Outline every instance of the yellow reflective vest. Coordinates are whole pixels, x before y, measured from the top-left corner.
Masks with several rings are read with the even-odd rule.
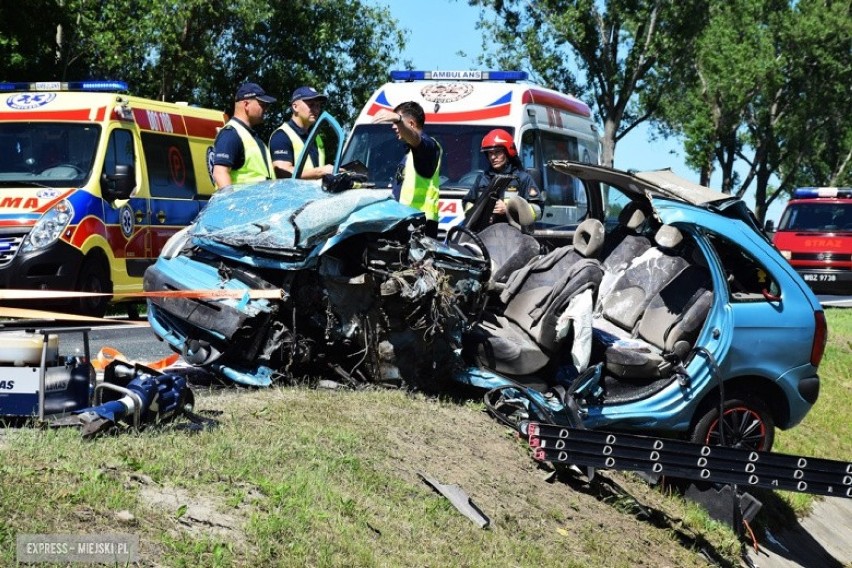
[[[304,147],[304,142],[295,130],[286,122],[276,130],[282,130],[289,139],[293,148],[293,161],[294,167]],[[306,169],[324,166],[326,163],[325,158],[324,145],[321,137],[318,134],[315,141],[318,151],[319,164],[314,165],[310,155],[306,157],[304,169]]]
[[[430,179],[419,175],[415,170],[413,154],[411,150],[407,153],[404,169],[404,176],[400,188],[399,202],[424,212],[427,220],[438,221],[439,213],[440,168],[443,151],[440,145],[438,145],[438,158],[435,170]]]
[[[231,119],[223,128],[233,128],[237,133],[242,141],[244,152],[244,164],[239,168],[232,168],[230,172],[232,184],[256,182],[273,179],[271,154],[265,144],[262,150],[253,134],[240,122]]]

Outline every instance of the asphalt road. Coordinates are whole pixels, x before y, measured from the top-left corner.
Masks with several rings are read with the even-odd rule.
[[[155,335],[146,322],[138,322],[142,324],[132,326],[119,324],[112,326],[92,328],[89,334],[90,356],[94,359],[102,347],[110,347],[119,351],[126,360],[142,363],[150,363],[168,356],[173,352],[166,343],[159,340]],[[83,333],[69,333],[60,335],[59,344],[59,351],[62,356],[84,354]]]
[[[824,307],[852,307],[852,296],[823,295],[818,295],[817,297]]]

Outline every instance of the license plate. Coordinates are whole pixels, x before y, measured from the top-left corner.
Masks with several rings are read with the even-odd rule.
[[[836,275],[832,274],[803,274],[803,279],[808,282],[833,282],[837,279]]]

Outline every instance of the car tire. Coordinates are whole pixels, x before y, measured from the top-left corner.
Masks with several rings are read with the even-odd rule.
[[[113,288],[106,269],[102,263],[92,258],[85,260],[79,274],[75,290],[81,292],[112,293]],[[111,298],[107,296],[94,296],[92,297],[82,297],[74,301],[71,308],[77,314],[99,318],[104,316]]]
[[[715,404],[706,411],[696,423],[691,435],[691,442],[707,445],[720,445],[745,449],[763,451],[770,451],[774,442],[775,428],[774,419],[765,404],[760,400],[750,396],[740,396],[726,400],[724,406],[724,431],[725,441],[719,439],[719,406]]]

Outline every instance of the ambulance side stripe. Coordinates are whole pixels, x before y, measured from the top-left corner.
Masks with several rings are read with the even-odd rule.
[[[459,122],[481,120],[502,117],[510,115],[511,107],[510,103],[502,105],[469,111],[456,112],[452,113],[426,113],[425,116],[427,125],[430,123]],[[379,110],[384,109],[392,110],[392,107],[382,106],[374,103],[366,113],[370,116],[375,115]]]
[[[580,116],[587,117],[591,116],[591,109],[581,101],[558,94],[535,89],[529,89],[523,93],[521,104],[538,104],[557,108]]]
[[[61,238],[76,248],[81,248],[86,239],[92,235],[99,235],[105,239],[108,238],[106,227],[102,221],[96,217],[92,216],[88,216],[83,219],[75,226],[68,227],[72,232],[70,236],[67,236],[67,230]]]
[[[69,227],[72,232],[70,236],[63,234],[62,239],[76,248],[81,249],[87,239],[94,235],[99,235],[110,244],[114,258],[145,258],[144,230],[137,228],[129,239],[124,237],[120,225],[106,225],[99,218],[92,216],[86,216],[78,225]]]
[[[82,121],[89,122],[92,109],[86,108],[84,109],[54,111],[30,111],[0,112],[0,121],[33,120],[60,121]],[[106,111],[104,106],[97,110],[96,116],[98,121],[102,120]]]
[[[224,116],[222,121],[218,121],[189,116],[185,116],[184,119],[188,136],[203,138],[215,138],[219,128],[224,124]]]
[[[154,110],[134,108],[132,112],[136,123],[140,130],[186,136],[186,128],[183,122],[182,116],[177,114]]]

